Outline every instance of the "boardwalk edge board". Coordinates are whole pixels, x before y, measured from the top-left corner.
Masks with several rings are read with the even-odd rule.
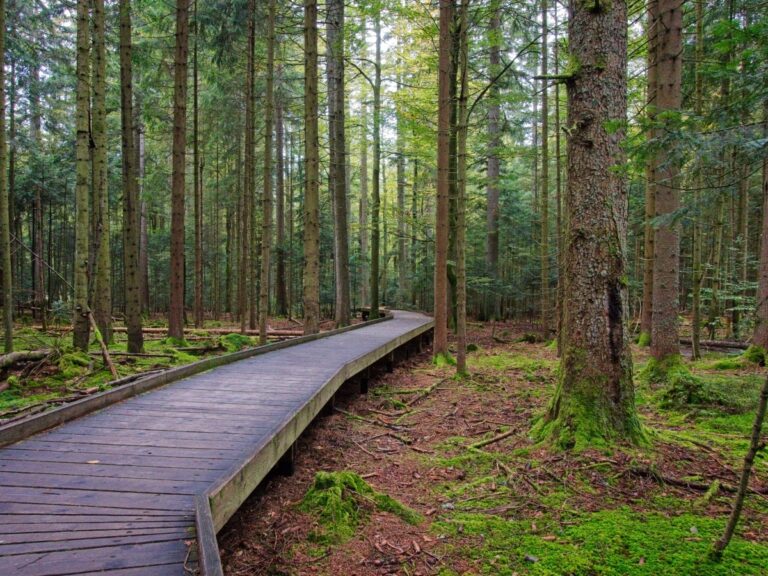
[[[380,323],[393,319],[392,314],[388,312],[383,317],[358,324],[310,335],[303,336],[201,360],[138,379],[134,375],[115,381],[117,385],[110,389],[17,422],[10,423],[0,426],[0,448],[7,446],[39,433],[102,409],[137,395],[206,371],[221,366],[260,355]],[[132,379],[128,384],[118,384],[123,380]]]
[[[432,330],[435,322],[431,321],[419,326],[346,364],[325,382],[315,394],[281,423],[272,437],[256,446],[249,456],[234,466],[204,494],[197,497],[195,506],[199,560],[199,568],[202,576],[224,576],[220,559],[216,534],[226,523],[296,441],[309,424],[317,417],[342,384],[401,347]]]

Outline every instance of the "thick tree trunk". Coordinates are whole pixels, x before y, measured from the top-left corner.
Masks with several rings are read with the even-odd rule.
[[[270,267],[272,224],[272,160],[274,109],[274,60],[275,38],[275,0],[269,0],[268,7],[267,36],[267,70],[264,119],[265,117],[264,166],[262,208],[261,266],[259,301],[259,344],[267,344],[267,328],[269,308]]]
[[[450,124],[452,106],[450,85],[451,75],[451,54],[452,38],[451,29],[453,21],[453,0],[440,0],[440,26],[438,84],[437,182],[437,196],[435,230],[434,312],[435,322],[433,352],[435,356],[448,354],[448,294],[447,275],[450,186]]]
[[[4,66],[0,66],[0,251],[2,255],[2,280],[4,328],[4,349],[7,354],[13,352],[13,275],[11,261],[11,250],[10,231],[11,223],[9,211],[10,200],[9,189],[6,179],[6,162],[7,152],[5,134],[6,103],[5,98],[5,71]],[[0,63],[5,62],[5,0],[0,0]]]
[[[169,319],[168,336],[182,341],[184,333],[185,276],[184,229],[185,208],[186,142],[186,115],[189,20],[189,0],[176,0],[176,38],[174,68],[174,98],[171,207],[171,247],[170,270]]]
[[[255,188],[253,184],[254,164],[253,152],[254,124],[253,92],[254,87],[255,31],[255,0],[249,0],[248,7],[248,31],[246,73],[245,100],[244,170],[241,203],[242,209],[239,215],[240,229],[238,284],[238,312],[240,316],[240,327],[243,334],[248,328],[248,321],[250,316],[251,302],[250,291],[255,290],[253,282],[249,287],[250,272],[253,265],[251,255],[251,240],[253,235],[252,218],[254,203],[253,195]]]
[[[304,0],[305,78],[305,178],[304,225],[304,263],[303,286],[304,314],[304,330],[306,334],[314,334],[319,331],[320,309],[319,299],[320,291],[319,234],[319,150],[318,127],[317,28],[317,0]]]
[[[335,316],[337,326],[347,326],[350,322],[350,290],[347,189],[345,119],[345,101],[344,46],[344,0],[329,0],[328,5],[327,32],[327,58],[330,166],[330,188],[332,193],[334,209],[335,277]]]
[[[76,67],[77,71],[76,108],[76,182],[75,207],[76,217],[75,240],[74,297],[73,317],[73,346],[80,350],[88,350],[90,332],[88,296],[88,273],[90,210],[89,185],[90,165],[89,142],[90,135],[89,126],[90,69],[89,54],[89,17],[88,0],[77,0],[77,52]],[[43,256],[38,253],[38,261]]]
[[[130,0],[120,0],[119,6],[120,28],[120,49],[122,148],[123,216],[123,229],[125,300],[126,323],[128,334],[128,352],[141,353],[143,349],[141,287],[142,286],[139,265],[140,231],[140,208],[138,200],[138,189],[134,129],[132,70],[132,38],[131,5]]]
[[[678,304],[680,241],[677,225],[666,222],[655,227],[654,243],[651,348],[652,355],[658,360],[679,354]],[[681,103],[682,42],[682,17],[681,0],[659,0],[659,17],[657,27],[657,61],[656,112],[661,115],[679,110]],[[680,201],[677,186],[679,168],[674,161],[660,162],[661,154],[668,154],[660,151],[655,170],[655,217],[666,217],[679,209]]]
[[[652,221],[655,216],[655,209],[656,159],[652,156],[646,161],[645,170],[645,197],[644,242],[643,293],[642,300],[640,330],[643,335],[641,339],[645,345],[651,337],[653,318],[653,292],[654,248],[655,234]],[[658,24],[658,0],[649,0],[647,11],[647,29],[646,33],[648,41],[646,102],[646,112],[649,122],[653,123],[655,118],[658,73],[657,66]],[[656,130],[652,128],[650,132],[650,138],[655,138]]]
[[[93,159],[93,204],[95,228],[92,233],[95,237],[95,255],[93,301],[93,316],[104,341],[108,345],[112,340],[112,305],[111,282],[110,230],[107,155],[106,94],[106,53],[104,0],[93,0],[94,11],[93,42],[93,100],[92,123]]]
[[[702,263],[702,254],[703,248],[701,215],[695,215],[693,223],[693,261],[692,266],[693,270],[692,287],[692,359],[697,360],[701,357],[700,343],[701,337],[701,290],[705,275]],[[703,16],[703,0],[695,0],[695,12],[696,26],[694,87],[695,113],[700,118],[703,110],[703,86],[701,69],[704,57]],[[701,199],[700,190],[703,186],[704,180],[700,170],[695,179],[694,206],[699,208]]]
[[[635,410],[631,354],[626,329],[625,247],[627,214],[627,185],[613,167],[625,162],[621,144],[625,134],[624,129],[608,130],[609,124],[625,122],[627,107],[627,8],[623,0],[601,5],[597,10],[577,0],[570,0],[571,17],[569,24],[569,50],[581,67],[568,81],[568,102],[570,133],[567,152],[568,164],[567,205],[569,220],[566,244],[564,348],[560,379],[553,401],[539,431],[564,446],[581,448],[619,438],[635,440],[642,434]]]

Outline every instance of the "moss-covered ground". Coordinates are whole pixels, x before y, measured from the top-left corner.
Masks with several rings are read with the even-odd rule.
[[[647,348],[635,348],[637,405],[648,442],[643,446],[616,445],[577,452],[561,451],[531,438],[531,426],[554,392],[558,366],[555,350],[543,343],[498,342],[476,327],[470,340],[479,346],[469,356],[469,377],[452,378],[455,367],[434,365],[428,353],[380,378],[367,397],[348,396],[345,409],[358,417],[337,414],[322,420],[302,442],[296,476],[274,481],[262,495],[233,520],[220,539],[227,573],[315,574],[490,575],[646,575],[693,576],[738,575],[768,576],[768,465],[764,449],[757,460],[741,523],[721,562],[709,561],[708,551],[725,526],[752,424],[754,406],[765,371],[748,358],[713,353],[696,362],[679,359],[680,374],[695,381],[701,395],[686,402],[670,401],[667,387],[649,378]],[[353,484],[364,477],[374,494],[388,495],[421,517],[416,527],[397,514],[377,509],[372,496],[357,498],[358,488],[340,488],[338,473],[356,472]],[[335,521],[327,528],[328,490],[318,493],[318,477],[332,487],[334,515],[344,510],[341,539]],[[272,542],[268,536],[276,530],[282,535]]]

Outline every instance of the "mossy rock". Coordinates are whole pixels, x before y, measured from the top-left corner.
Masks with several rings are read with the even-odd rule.
[[[253,342],[251,338],[245,335],[237,333],[231,333],[223,336],[220,340],[221,345],[229,352],[235,352],[243,349],[252,346]]]
[[[324,543],[340,543],[352,537],[360,524],[375,510],[392,513],[410,524],[418,524],[421,520],[421,516],[389,496],[376,491],[356,473],[348,471],[338,472],[317,472],[313,484],[307,492],[299,506],[300,510],[313,514],[323,528],[323,532],[311,535],[314,540]]]

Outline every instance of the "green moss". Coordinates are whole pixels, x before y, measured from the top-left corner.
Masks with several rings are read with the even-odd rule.
[[[729,357],[709,362],[703,366],[704,369],[719,370],[723,371],[728,370],[737,370],[745,368],[745,362],[742,357]]]
[[[546,369],[550,370],[554,368],[554,362],[537,358],[533,358],[527,355],[511,353],[476,355],[469,359],[468,363],[471,368],[480,369],[487,369],[503,371],[516,370],[524,371],[527,375],[532,375],[539,370]]]
[[[646,347],[650,346],[651,341],[651,337],[649,333],[644,331],[640,333],[637,339],[637,345],[641,347]]]
[[[253,345],[253,342],[251,338],[245,335],[237,333],[231,333],[223,336],[220,341],[223,347],[229,352],[233,352],[238,351]]]
[[[323,533],[316,533],[312,536],[316,541],[331,544],[341,543],[354,535],[357,528],[373,509],[394,514],[410,524],[418,524],[422,520],[421,516],[389,496],[376,491],[356,473],[349,471],[339,472],[318,472],[313,483],[300,504],[301,510],[315,515],[323,529]]]
[[[451,354],[447,352],[443,353],[442,352],[435,355],[433,359],[433,364],[438,367],[447,367],[456,365],[456,360]]]
[[[768,546],[735,538],[720,564],[706,559],[711,543],[722,531],[724,520],[686,513],[671,517],[665,514],[635,512],[626,507],[585,515],[561,524],[546,518],[538,519],[534,530],[530,521],[509,521],[498,517],[479,514],[454,514],[450,520],[435,523],[432,528],[438,533],[470,540],[460,552],[477,563],[480,574],[503,576],[515,574],[589,576],[691,575],[704,576],[723,576],[735,574],[768,575]]]
[[[765,366],[766,362],[766,356],[767,352],[763,347],[756,345],[752,345],[741,355],[745,360],[761,366]]]
[[[84,373],[93,361],[87,353],[79,351],[72,351],[61,355],[57,363],[60,371],[60,378],[67,379],[76,378]]]

